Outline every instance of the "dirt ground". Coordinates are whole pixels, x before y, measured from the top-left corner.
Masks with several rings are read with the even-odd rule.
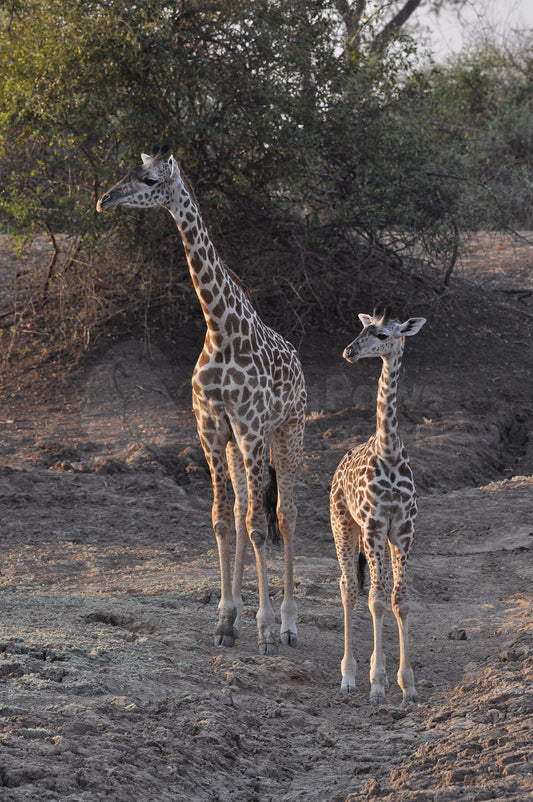
[[[273,802],[446,801],[491,799],[522,802],[533,795],[531,764],[533,693],[532,635],[533,455],[532,422],[533,246],[484,236],[473,243],[455,274],[449,295],[427,310],[428,325],[407,343],[400,392],[400,422],[421,496],[416,543],[409,563],[412,655],[421,705],[404,710],[395,678],[399,648],[394,617],[388,612],[385,631],[390,685],[385,706],[370,706],[368,672],[373,634],[365,597],[359,597],[355,618],[359,686],[352,696],[340,694],[343,639],[338,567],[329,527],[328,494],[332,473],[347,448],[372,433],[379,363],[349,365],[341,359],[342,349],[358,331],[311,335],[300,346],[310,394],[305,459],[297,492],[296,577],[300,644],[296,651],[280,646],[277,658],[259,657],[255,640],[256,578],[250,553],[245,576],[245,618],[241,636],[233,650],[213,647],[218,598],[217,554],[210,524],[211,489],[190,410],[190,374],[204,334],[199,326],[177,333],[174,351],[130,339],[116,344],[80,376],[54,381],[45,366],[24,372],[4,369],[0,415],[0,499],[2,518],[0,669],[0,799],[14,801]],[[280,610],[283,556],[272,548],[269,563],[273,605]]]

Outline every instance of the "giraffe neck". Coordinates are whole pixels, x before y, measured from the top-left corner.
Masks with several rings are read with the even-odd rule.
[[[193,199],[181,183],[176,182],[175,190],[167,207],[175,221],[180,232],[186,255],[190,274],[205,318],[209,334],[218,346],[231,335],[237,333],[237,320],[256,318],[256,314],[242,289],[233,279],[219,257],[209,236],[207,228]]]
[[[376,447],[379,455],[385,458],[391,458],[396,456],[400,453],[401,447],[397,415],[397,389],[401,363],[403,347],[401,345],[396,352],[382,356],[383,363],[378,388],[376,438]]]

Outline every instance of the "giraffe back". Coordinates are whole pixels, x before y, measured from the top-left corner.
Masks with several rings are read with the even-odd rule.
[[[406,517],[411,523],[415,518],[417,509],[415,488],[413,476],[405,446],[401,442],[398,455],[391,460],[385,459],[378,454],[376,446],[377,436],[375,432],[367,442],[348,451],[341,461],[335,473],[332,484],[331,497],[332,507],[344,515],[348,514],[361,527],[378,523],[387,523],[390,533],[394,531],[396,522],[401,525]]]

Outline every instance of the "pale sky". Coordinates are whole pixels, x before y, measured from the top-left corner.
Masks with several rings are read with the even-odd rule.
[[[483,42],[514,43],[521,34],[529,32],[530,36],[533,32],[533,0],[469,0],[458,16],[457,11],[448,10],[436,19],[420,12],[415,20],[429,27],[430,46],[436,60],[443,60],[451,53],[460,51],[471,44]]]

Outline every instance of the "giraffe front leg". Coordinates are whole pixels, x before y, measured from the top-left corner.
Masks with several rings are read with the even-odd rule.
[[[232,647],[235,642],[236,633],[234,628],[237,612],[232,592],[230,562],[230,536],[232,523],[230,506],[227,493],[226,476],[227,468],[224,453],[224,448],[218,442],[215,435],[205,428],[199,429],[202,444],[211,473],[213,489],[212,522],[218,550],[221,582],[221,594],[218,609],[218,623],[215,630],[214,644],[218,647]]]
[[[237,636],[235,629],[235,623],[237,616],[237,611],[234,601],[231,584],[230,569],[229,528],[226,523],[218,522],[214,527],[218,547],[221,577],[221,596],[218,608],[219,617],[215,633],[215,647],[233,647]]]
[[[385,704],[385,690],[388,686],[388,682],[386,670],[386,660],[383,648],[383,622],[387,605],[386,590],[385,586],[387,569],[385,564],[384,553],[386,538],[381,538],[377,532],[371,534],[365,533],[363,539],[365,546],[365,552],[370,571],[371,581],[371,586],[369,591],[368,604],[373,620],[374,640],[374,649],[371,657],[370,674],[370,701],[375,704]]]
[[[339,583],[344,612],[344,652],[341,664],[341,673],[342,677],[341,686],[342,693],[354,693],[356,689],[356,682],[357,664],[353,654],[353,647],[352,643],[353,635],[353,623],[352,616],[355,605],[357,592],[355,581],[355,571],[349,571],[346,575],[344,572]]]
[[[372,588],[369,590],[369,608],[373,619],[374,637],[374,650],[371,657],[370,674],[370,701],[375,704],[385,704],[385,689],[389,686],[386,670],[386,659],[383,650],[383,621],[386,608],[386,602],[381,593]]]
[[[330,502],[330,512],[331,524],[338,559],[341,572],[341,578],[339,583],[344,614],[344,652],[341,664],[341,692],[346,693],[354,693],[356,688],[356,678],[357,664],[353,654],[353,622],[352,617],[357,598],[357,584],[355,566],[355,553],[359,535],[359,528],[346,507],[342,490],[334,481],[332,488]]]

